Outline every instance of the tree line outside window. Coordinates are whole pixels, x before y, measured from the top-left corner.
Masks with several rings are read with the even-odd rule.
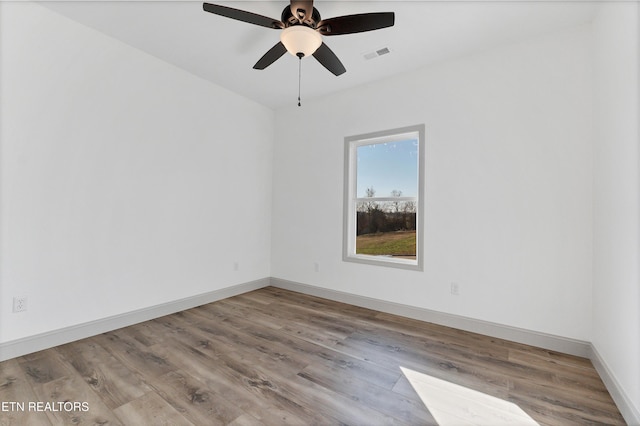
[[[374,199],[376,193],[375,188],[371,187],[366,189],[366,196],[373,199],[367,201],[359,202],[357,206],[357,218],[356,235],[362,235],[388,232],[407,231],[416,231],[416,215],[417,211],[416,202],[412,200],[401,200],[402,195],[402,191],[398,190],[393,190],[390,194],[392,198],[398,198],[395,200],[382,202]]]

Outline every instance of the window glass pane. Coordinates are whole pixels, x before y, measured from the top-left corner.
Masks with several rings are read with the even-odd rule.
[[[373,200],[358,203],[356,211],[356,234],[355,253],[359,254],[410,259],[416,260],[416,201],[392,201],[382,202]]]
[[[373,197],[382,197],[400,196],[407,197],[417,197],[418,169],[418,139],[413,139],[357,146],[357,172],[356,181],[357,185],[356,198]]]

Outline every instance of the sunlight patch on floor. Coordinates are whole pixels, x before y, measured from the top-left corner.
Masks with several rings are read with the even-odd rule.
[[[432,415],[440,426],[477,425],[495,426],[500,425],[518,426],[523,425],[540,425],[514,403],[495,397],[406,368],[400,367],[403,373]]]

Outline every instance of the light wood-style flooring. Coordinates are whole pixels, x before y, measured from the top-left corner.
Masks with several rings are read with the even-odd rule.
[[[161,318],[0,363],[0,402],[86,402],[89,411],[36,411],[0,410],[0,425],[254,425],[425,425],[520,424],[561,425],[624,424],[624,421],[589,360],[274,288],[269,287]]]

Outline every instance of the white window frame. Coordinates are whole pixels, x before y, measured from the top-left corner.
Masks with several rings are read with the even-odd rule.
[[[343,246],[343,261],[423,271],[424,235],[424,203],[425,125],[421,124],[407,127],[345,137],[344,184],[344,193]],[[417,197],[383,197],[357,198],[357,148],[361,146],[405,140],[418,137],[418,174]],[[417,206],[416,217],[416,260],[360,254],[356,254],[356,234],[357,206],[359,202],[372,201],[415,201]]]

